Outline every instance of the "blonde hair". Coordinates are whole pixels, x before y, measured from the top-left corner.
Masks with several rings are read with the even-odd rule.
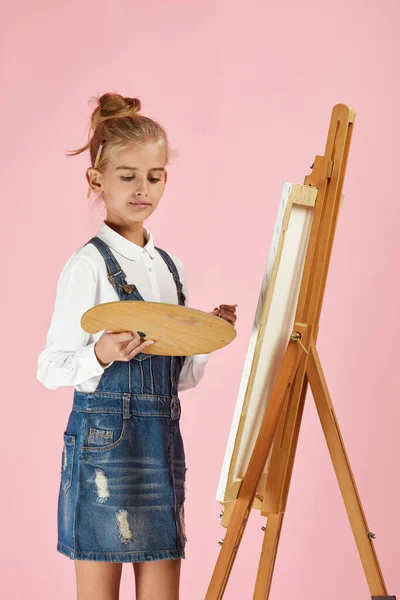
[[[139,113],[141,109],[141,101],[137,98],[124,97],[115,93],[106,93],[99,97],[91,97],[97,104],[92,114],[87,144],[77,150],[67,151],[66,156],[76,156],[89,148],[92,168],[93,167],[103,172],[111,156],[133,143],[140,145],[149,141],[157,142],[164,147],[166,155],[166,163],[169,163],[173,153],[170,147],[166,131],[159,123]],[[89,186],[88,198],[92,190]]]

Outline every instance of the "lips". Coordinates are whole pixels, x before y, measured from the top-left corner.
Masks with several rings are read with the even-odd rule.
[[[137,208],[146,208],[147,206],[151,206],[151,204],[150,203],[140,202],[130,202],[129,204],[134,207]]]

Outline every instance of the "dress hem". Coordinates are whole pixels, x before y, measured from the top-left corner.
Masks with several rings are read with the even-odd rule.
[[[70,559],[81,560],[99,561],[104,562],[116,562],[120,563],[129,562],[143,562],[163,560],[174,559],[185,559],[185,551],[180,551],[162,550],[143,552],[138,551],[134,552],[88,552],[82,551],[74,552],[74,550],[58,542],[56,547],[57,551],[70,558]]]

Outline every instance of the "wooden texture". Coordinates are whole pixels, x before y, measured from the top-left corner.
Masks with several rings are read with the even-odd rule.
[[[222,598],[249,514],[255,491],[257,477],[269,455],[273,435],[273,448],[263,501],[262,513],[268,515],[253,600],[268,600],[288,495],[309,378],[312,383],[312,388],[326,439],[330,451],[370,590],[374,597],[388,598],[386,588],[356,487],[334,412],[315,346],[332,249],[342,198],[342,191],[355,117],[354,110],[340,103],[333,108],[324,156],[317,156],[311,174],[305,178],[305,184],[318,189],[312,225],[295,318],[296,325],[300,322],[308,326],[308,334],[302,341],[307,351],[300,354],[292,384],[274,417],[280,419],[277,429],[275,419],[268,424],[274,431],[260,431],[246,474],[239,488],[237,499],[232,502],[227,533],[213,573],[206,600],[218,600]],[[265,417],[270,409],[268,405]],[[263,425],[267,425],[264,416]],[[280,373],[285,363],[286,354]]]
[[[191,308],[178,305],[156,302],[132,301],[117,301],[97,305],[84,313],[81,320],[82,329],[91,334],[104,330],[116,332],[129,331],[137,331],[145,340],[154,340],[154,344],[145,349],[144,353],[155,355],[188,356],[212,352],[221,348],[232,342],[236,336],[236,330],[230,323],[215,315]]]
[[[285,183],[282,194],[265,272],[262,282],[259,299],[237,399],[216,498],[223,503],[228,503],[238,494],[237,480],[243,479],[269,399],[293,326],[310,229],[317,190],[309,186]],[[267,460],[259,485],[258,493],[264,490],[268,464]],[[223,513],[222,525],[225,525],[230,509]],[[262,504],[256,496],[254,506],[261,509]]]
[[[269,452],[272,445],[276,429],[286,396],[290,389],[296,373],[301,356],[304,351],[298,342],[290,340],[281,365],[261,426],[247,470],[246,475],[241,484],[229,527],[226,534],[210,583],[206,596],[206,600],[218,600],[222,598],[251,509],[256,492],[258,482],[261,476],[265,463],[265,459]],[[302,343],[308,344],[309,334],[307,326],[301,323],[295,323],[293,332],[299,332],[302,337]]]
[[[349,148],[354,118],[353,110],[344,105],[336,105],[333,110],[326,144],[325,155],[316,157],[312,174],[305,178],[305,183],[316,187],[318,191],[312,226],[295,319],[309,324],[315,337],[318,333],[319,321],[331,253],[341,199],[345,165]],[[301,362],[288,403],[288,407],[279,424],[277,434],[278,443],[273,448],[266,486],[263,510],[263,515],[276,514],[285,510],[287,497],[308,382],[306,375],[306,355]]]
[[[374,547],[373,540],[369,536],[370,530],[368,526],[349,461],[330,396],[314,340],[311,340],[310,353],[306,369],[308,378],[332,461],[359,553],[370,590],[372,595],[387,595],[387,591]]]

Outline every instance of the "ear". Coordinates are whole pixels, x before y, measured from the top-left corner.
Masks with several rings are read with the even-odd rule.
[[[86,178],[88,183],[91,188],[95,193],[100,194],[103,192],[102,179],[102,173],[97,169],[91,167],[86,170]]]
[[[164,170],[163,175],[164,173],[164,185],[166,185],[168,177],[168,173],[167,170]]]

